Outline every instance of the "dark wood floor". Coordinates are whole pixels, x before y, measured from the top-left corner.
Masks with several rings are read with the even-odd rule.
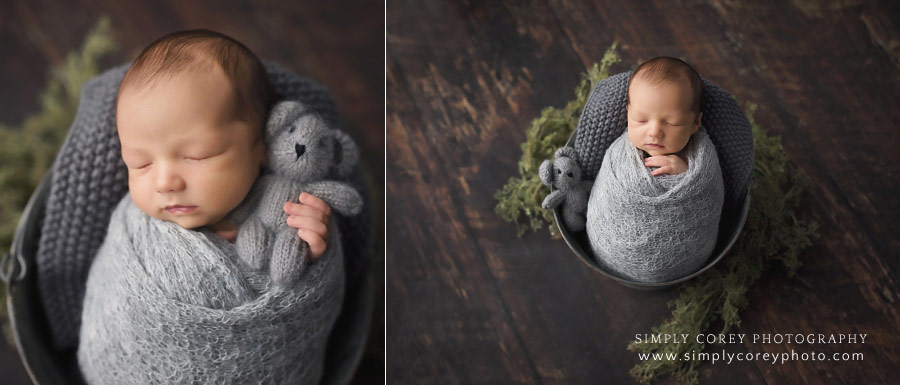
[[[865,344],[841,345],[737,344],[725,349],[734,352],[862,352],[865,361],[709,364],[700,367],[703,383],[761,384],[816,383],[900,383],[900,198],[900,10],[896,2],[873,0],[830,2],[810,0],[786,2],[726,1],[465,1],[459,2],[390,0],[388,4],[387,49],[387,229],[387,372],[389,384],[539,384],[634,383],[627,371],[638,362],[637,355],[624,349],[637,333],[647,333],[670,315],[666,305],[678,291],[642,292],[627,289],[586,269],[560,241],[551,241],[545,231],[517,238],[515,228],[495,215],[493,194],[515,173],[525,128],[544,106],[561,106],[569,100],[582,72],[618,40],[623,61],[613,73],[627,70],[641,61],[660,55],[680,56],[740,100],[758,103],[757,122],[769,131],[781,136],[791,161],[808,174],[813,184],[804,198],[801,217],[819,222],[821,237],[800,256],[804,264],[792,280],[778,269],[764,276],[749,294],[749,305],[742,313],[741,333],[868,333]]]
[[[377,227],[378,250],[382,249],[383,230],[384,128],[383,60],[384,4],[367,1],[315,2],[235,1],[151,1],[83,0],[63,2],[18,0],[0,3],[0,110],[0,122],[13,126],[38,108],[37,95],[47,81],[48,69],[63,62],[67,53],[78,49],[85,35],[103,13],[112,17],[112,34],[119,44],[119,52],[105,60],[107,67],[131,60],[146,45],[164,34],[182,29],[209,28],[225,33],[245,43],[262,59],[276,61],[304,76],[312,78],[328,87],[336,100],[347,130],[354,136],[362,151],[362,162],[367,172],[372,191]],[[376,310],[370,334],[370,342],[354,383],[383,383],[384,368],[384,334],[383,283],[378,279]],[[29,383],[13,349],[0,340],[0,382],[11,385]],[[380,254],[371,264],[380,278],[384,260]]]

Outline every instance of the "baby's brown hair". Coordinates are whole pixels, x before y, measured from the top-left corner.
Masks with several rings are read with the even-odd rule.
[[[686,81],[691,88],[692,92],[692,103],[690,109],[695,114],[695,120],[701,110],[702,90],[702,82],[699,74],[692,66],[680,59],[676,58],[663,56],[654,58],[647,61],[638,66],[632,73],[629,79],[627,88],[630,94],[630,86],[633,80],[636,76],[640,75],[642,79],[652,84],[657,84],[662,81],[671,81],[675,82]],[[631,102],[626,95],[626,103]]]
[[[239,119],[263,128],[270,107],[275,97],[267,72],[264,66],[251,50],[237,40],[223,34],[209,30],[199,29],[176,32],[159,38],[144,49],[131,65],[120,84],[119,95],[127,88],[140,90],[151,85],[155,82],[183,72],[202,73],[217,65],[221,68],[231,83],[236,97],[235,110]]]

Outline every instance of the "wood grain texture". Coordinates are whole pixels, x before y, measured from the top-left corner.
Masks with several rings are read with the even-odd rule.
[[[337,103],[344,125],[359,145],[371,192],[376,226],[376,250],[382,250],[383,228],[384,131],[383,124],[383,56],[384,12],[383,4],[365,1],[317,2],[288,2],[265,0],[203,1],[147,1],[81,0],[62,2],[45,0],[33,1],[12,1],[0,3],[0,104],[0,122],[13,126],[38,108],[38,94],[46,82],[49,69],[62,63],[67,53],[78,50],[83,38],[102,14],[112,18],[112,34],[119,46],[118,51],[103,61],[103,69],[131,60],[149,43],[167,33],[182,29],[209,28],[232,36],[252,49],[261,59],[275,61],[328,87]],[[382,280],[378,278],[375,313],[369,336],[369,344],[354,383],[382,383],[384,374],[384,301]],[[13,354],[4,353],[0,362],[0,373],[18,372],[20,377],[4,376],[3,384],[27,383],[24,370]],[[382,277],[384,259],[379,251],[370,266],[378,271],[376,277]],[[0,343],[0,349],[10,353],[10,348]]]
[[[634,383],[627,371],[638,361],[636,354],[624,350],[627,343],[669,317],[666,304],[678,291],[640,292],[626,289],[587,270],[561,241],[550,241],[545,231],[516,238],[514,227],[495,216],[493,194],[515,173],[526,126],[546,106],[561,106],[569,100],[582,72],[618,40],[623,62],[613,67],[615,74],[660,54],[681,57],[740,100],[760,105],[755,116],[761,127],[781,136],[791,161],[811,178],[800,215],[818,222],[820,238],[800,256],[804,266],[790,279],[777,268],[765,275],[749,294],[750,304],[742,313],[741,333],[868,333],[865,345],[738,344],[725,347],[730,352],[863,352],[865,362],[748,362],[701,366],[703,383],[897,383],[900,379],[898,312],[900,268],[900,209],[898,173],[900,140],[900,63],[897,46],[900,16],[897,6],[884,1],[847,1],[840,4],[801,0],[783,4],[733,1],[584,2],[567,0],[427,2],[390,0],[387,4],[387,210],[387,373],[389,383],[494,384]]]

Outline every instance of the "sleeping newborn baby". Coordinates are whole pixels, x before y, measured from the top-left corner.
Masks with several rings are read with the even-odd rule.
[[[321,374],[327,337],[339,313],[343,295],[343,261],[330,207],[322,200],[307,193],[284,203],[285,225],[298,229],[295,236],[309,244],[309,259],[321,259],[306,270],[296,287],[271,289],[250,283],[234,245],[239,223],[232,223],[229,214],[244,202],[267,160],[264,127],[274,97],[265,68],[248,48],[225,35],[199,29],[164,36],[146,48],[127,71],[118,91],[116,122],[123,158],[128,170],[128,193],[114,210],[107,236],[93,263],[87,281],[78,352],[79,365],[88,384],[209,383],[317,383]]]
[[[714,146],[701,126],[700,106],[702,93],[701,79],[694,69],[678,58],[660,57],[644,62],[633,72],[629,81],[627,101],[627,130],[606,151],[589,199],[586,228],[593,252],[599,262],[623,278],[643,282],[663,282],[687,276],[701,268],[715,247],[724,194],[723,179]]]

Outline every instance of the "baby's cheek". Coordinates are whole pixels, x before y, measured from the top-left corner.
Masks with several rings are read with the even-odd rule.
[[[627,135],[630,141],[634,142],[634,138],[636,135],[636,133],[629,125],[626,129]]]
[[[139,178],[130,175],[128,181],[128,188],[133,200],[137,203],[139,201],[143,201],[145,195],[148,195],[145,191],[146,187],[146,183],[142,183],[142,182]]]
[[[154,204],[153,197],[154,191],[148,189],[152,187],[150,184],[138,179],[129,178],[129,192],[134,203],[140,210],[151,217],[160,218],[160,213],[156,204]]]
[[[205,176],[208,180],[206,184],[208,185],[207,192],[213,196],[219,206],[225,211],[230,211],[238,206],[243,201],[253,184],[253,179],[247,175],[242,173],[230,172],[221,172],[214,175],[209,175]]]

